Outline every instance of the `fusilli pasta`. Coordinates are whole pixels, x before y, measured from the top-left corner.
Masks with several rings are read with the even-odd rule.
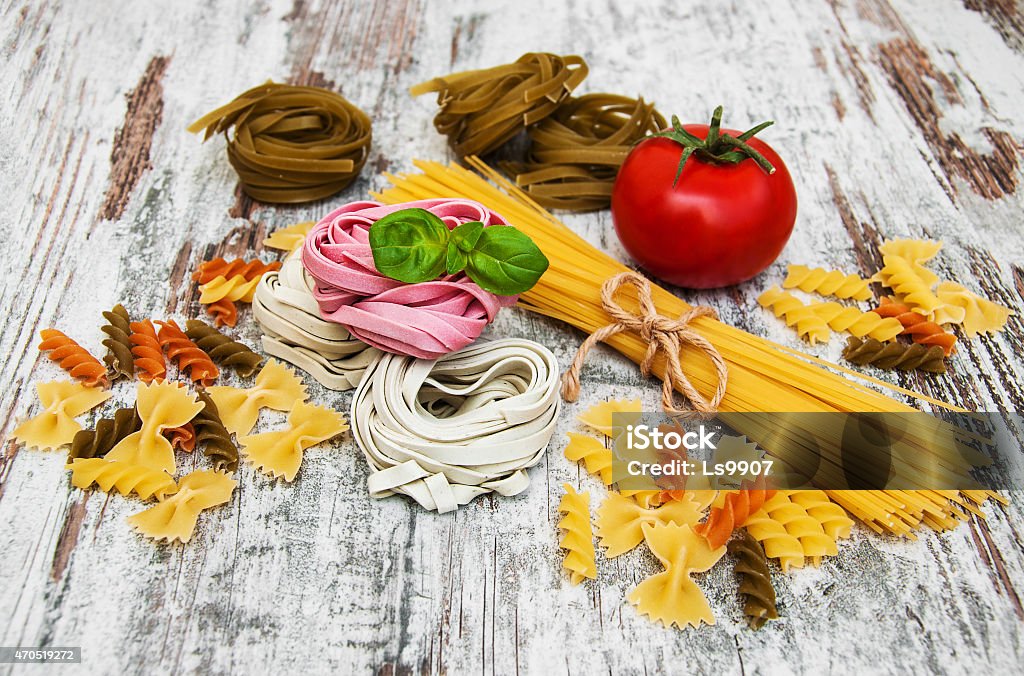
[[[564,492],[559,505],[559,511],[564,515],[557,526],[565,532],[559,542],[559,546],[566,551],[562,566],[569,572],[571,584],[578,585],[584,578],[596,579],[597,575],[593,533],[589,509],[589,493],[577,493],[569,483],[563,484]]]
[[[568,432],[569,442],[565,449],[564,454],[566,458],[573,462],[583,462],[588,472],[599,477],[606,486],[610,486],[613,482],[612,475],[612,466],[613,458],[612,451],[604,446],[602,442],[595,438],[586,435]]]
[[[192,422],[195,429],[198,443],[203,445],[203,454],[212,460],[215,468],[219,471],[233,472],[237,470],[239,458],[238,450],[229,433],[222,423],[217,407],[212,398],[205,392],[200,391],[198,395],[199,401],[203,404],[203,408],[195,417]]]
[[[205,352],[216,362],[225,367],[233,368],[241,376],[246,377],[253,374],[262,361],[262,358],[245,345],[232,339],[206,323],[196,319],[189,319],[186,324],[186,334],[199,348]]]
[[[913,311],[907,305],[883,298],[881,304],[873,311],[881,316],[894,318],[901,323],[903,329],[900,335],[909,335],[914,342],[927,346],[938,345],[943,349],[945,356],[949,356],[954,352],[957,339],[955,335],[944,330],[940,325]]]
[[[863,301],[870,299],[872,294],[869,286],[870,280],[863,279],[854,274],[846,274],[838,270],[828,270],[821,268],[810,268],[804,265],[789,265],[787,269],[787,276],[782,284],[784,289],[797,288],[805,292],[815,292],[821,295]]]
[[[78,458],[102,458],[118,443],[127,436],[141,428],[141,421],[134,406],[116,409],[112,417],[99,419],[93,429],[79,431],[73,438],[69,455],[69,463]]]
[[[813,310],[790,293],[782,290],[776,286],[769,289],[760,295],[757,301],[761,306],[772,310],[776,317],[783,318],[787,325],[795,328],[799,335],[813,345],[818,341],[827,342],[831,334],[829,327]]]
[[[95,357],[73,340],[58,330],[49,328],[39,332],[42,340],[38,347],[40,352],[49,352],[48,358],[52,361],[58,362],[60,367],[66,371],[74,378],[91,387],[106,387],[110,384],[105,367]]]
[[[219,370],[210,357],[191,340],[181,329],[174,320],[156,321],[160,326],[158,337],[159,343],[167,352],[167,356],[177,364],[179,371],[183,373],[187,370],[191,381],[210,387],[219,375]]]
[[[124,378],[131,379],[134,375],[134,357],[132,351],[132,345],[129,338],[131,332],[130,323],[130,317],[127,311],[121,304],[117,304],[109,311],[104,311],[103,315],[107,322],[101,329],[108,337],[103,340],[103,345],[108,348],[108,352],[104,357],[104,362],[113,374],[113,379]]]
[[[905,258],[895,255],[884,255],[883,259],[884,267],[876,274],[882,284],[901,296],[904,302],[918,313],[928,315],[933,313],[942,303],[931,290],[932,283],[920,275],[918,270]]]
[[[772,583],[765,553],[760,543],[746,531],[741,530],[736,538],[729,542],[727,551],[737,558],[735,570],[741,579],[739,591],[745,598],[744,612],[747,617],[749,626],[755,630],[760,628],[769,620],[778,618],[775,589]]]
[[[151,321],[147,319],[140,322],[134,322],[130,324],[131,333],[129,337],[134,358],[134,364],[140,380],[147,383],[162,380],[166,374],[166,366],[161,346],[158,340],[156,330]]]
[[[944,350],[940,345],[927,346],[916,344],[906,345],[894,342],[882,343],[873,339],[862,339],[851,336],[848,341],[843,353],[843,357],[853,363],[861,365],[873,365],[886,370],[897,369],[907,371],[917,369],[933,373],[945,373]]]

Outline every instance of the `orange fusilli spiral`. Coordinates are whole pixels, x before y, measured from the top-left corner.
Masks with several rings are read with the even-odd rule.
[[[211,386],[219,374],[219,370],[210,357],[193,342],[187,336],[173,320],[157,321],[161,328],[158,333],[158,337],[160,344],[167,352],[168,357],[174,361],[182,372],[189,368],[189,377],[195,382],[207,386]]]
[[[236,327],[238,316],[238,309],[236,303],[226,298],[222,298],[206,306],[206,311],[214,320],[215,325],[219,327],[221,326]]]
[[[146,383],[163,380],[166,374],[166,364],[156,331],[151,320],[130,323],[131,332],[129,339],[132,345],[132,353],[135,358],[135,367],[139,380]]]
[[[196,432],[191,422],[179,427],[166,428],[162,432],[163,436],[169,440],[173,448],[188,452],[194,451],[196,446]]]
[[[729,493],[725,497],[724,504],[712,509],[706,521],[695,527],[694,531],[703,536],[712,548],[723,546],[729,539],[733,531],[744,524],[750,516],[758,511],[767,500],[774,496],[776,491],[765,488],[764,477],[759,477],[750,487]]]
[[[242,276],[248,281],[261,276],[266,272],[280,270],[281,262],[264,263],[257,259],[249,261],[242,259],[235,259],[228,261],[223,258],[217,258],[212,260],[203,262],[192,275],[192,279],[200,284],[206,284],[219,276],[229,279],[235,276]]]
[[[42,352],[49,352],[48,358],[52,361],[58,362],[60,367],[87,386],[94,387],[108,387],[109,381],[106,369],[101,362],[84,348],[60,331],[49,327],[39,332],[42,340],[37,349]]]
[[[935,322],[928,320],[925,316],[913,311],[908,305],[894,301],[888,298],[883,298],[880,305],[873,312],[883,317],[894,317],[904,326],[901,335],[909,335],[915,343],[926,345],[939,345],[943,350],[946,357],[950,356],[954,352],[957,339],[955,334],[948,332]]]

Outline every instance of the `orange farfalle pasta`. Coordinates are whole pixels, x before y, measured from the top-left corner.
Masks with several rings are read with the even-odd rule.
[[[667,626],[674,625],[681,629],[689,625],[696,627],[703,623],[714,624],[714,616],[705,597],[690,575],[695,572],[705,572],[721,559],[727,549],[723,546],[712,548],[706,539],[696,534],[690,525],[683,525],[655,523],[642,525],[645,541],[666,570],[642,581],[627,597],[640,613]]]
[[[38,345],[39,352],[49,352],[48,357],[51,361],[58,362],[60,367],[66,371],[73,377],[91,387],[107,387],[109,383],[107,371],[101,362],[84,348],[60,331],[52,328],[46,328],[39,333],[43,341]]]
[[[191,340],[173,320],[157,321],[161,328],[158,333],[159,344],[167,351],[167,356],[177,364],[179,371],[184,372],[188,368],[190,380],[208,387],[213,383],[219,374],[219,370],[210,357]]]
[[[139,322],[132,322],[130,326],[131,332],[129,340],[132,345],[135,366],[139,380],[148,383],[163,380],[166,374],[166,364],[161,346],[158,340],[156,330],[151,320],[147,319]]]
[[[242,455],[264,473],[274,478],[282,477],[289,482],[294,479],[300,467],[305,449],[326,441],[349,429],[342,415],[334,410],[317,406],[297,400],[288,417],[288,427],[282,430],[241,437],[238,439]]]
[[[777,492],[765,488],[763,476],[753,483],[752,487],[724,493],[723,504],[712,508],[707,520],[695,527],[694,531],[706,538],[711,547],[716,548],[724,545],[728,540],[735,529],[743,526],[750,516],[758,511]]]
[[[176,491],[169,497],[162,498],[160,503],[140,513],[128,517],[128,522],[137,532],[156,540],[188,542],[194,533],[200,512],[228,502],[237,483],[226,474],[217,471],[199,470],[186,475],[178,482]]]
[[[950,356],[954,352],[957,339],[956,335],[945,330],[938,324],[915,312],[905,304],[896,302],[888,298],[883,298],[880,305],[873,311],[880,316],[894,318],[900,322],[903,327],[901,335],[909,335],[915,343],[926,345],[939,345],[943,350],[946,357]]]
[[[254,384],[251,388],[239,388],[228,386],[209,387],[208,394],[215,404],[226,429],[238,435],[249,434],[256,422],[261,408],[269,408],[280,411],[290,411],[299,403],[307,399],[306,389],[300,378],[290,369],[276,360],[269,360],[257,375]]]
[[[28,447],[44,450],[52,450],[71,443],[76,434],[84,428],[73,419],[105,401],[111,396],[109,392],[71,381],[54,381],[36,384],[38,398],[44,408],[42,412],[18,425],[14,430],[12,436]]]

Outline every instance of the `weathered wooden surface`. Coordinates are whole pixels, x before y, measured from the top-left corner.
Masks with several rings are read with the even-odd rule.
[[[294,0],[255,3],[7,2],[3,4],[0,127],[2,272],[0,400],[4,439],[35,398],[30,383],[59,376],[35,351],[37,330],[55,324],[99,352],[100,312],[120,300],[138,316],[194,316],[200,309],[187,273],[205,257],[258,251],[265,233],[382,186],[381,170],[409,170],[411,157],[446,158],[444,142],[431,128],[432,100],[410,100],[407,86],[445,71],[503,63],[530,49],[583,54],[593,69],[582,90],[642,94],[686,118],[702,119],[719,102],[736,125],[771,117],[779,123],[764,135],[787,159],[802,199],[797,232],[778,265],[742,288],[692,295],[718,308],[726,320],[793,346],[795,336],[754,304],[756,293],[781,277],[784,262],[805,262],[867,272],[877,268],[876,243],[894,235],[942,237],[941,273],[1018,310],[1005,335],[963,344],[947,377],[898,376],[897,381],[972,408],[1021,409],[1023,254],[1020,140],[1024,121],[1024,14],[1013,0],[702,3],[470,2]],[[720,565],[699,580],[719,618],[717,626],[682,632],[652,626],[623,601],[628,590],[658,564],[642,551],[599,565],[599,581],[572,588],[559,570],[555,510],[562,480],[602,492],[560,453],[573,413],[608,396],[640,396],[653,409],[658,393],[626,362],[603,348],[589,360],[581,403],[567,407],[559,431],[530,491],[514,499],[483,499],[451,516],[430,515],[401,498],[372,502],[365,493],[366,467],[350,439],[310,452],[295,484],[274,484],[244,465],[233,503],[205,516],[189,546],[155,546],[135,535],[123,521],[139,504],[71,489],[61,455],[28,452],[5,440],[0,466],[0,645],[83,645],[86,672],[254,673],[312,670],[403,672],[798,672],[1019,670],[1022,648],[1022,501],[947,534],[909,543],[858,531],[823,567],[777,576],[783,620],[756,634],[743,628],[730,566]],[[219,140],[203,145],[183,129],[195,117],[267,77],[335,86],[374,117],[375,149],[361,180],[327,203],[298,208],[265,207],[239,196]],[[581,336],[557,323],[509,310],[489,332],[541,339],[567,364]],[[606,213],[566,218],[590,240],[622,256]],[[346,409],[350,395],[326,392],[307,379],[318,402]],[[254,345],[258,332],[246,313],[238,333]],[[838,359],[839,340],[817,354]]]

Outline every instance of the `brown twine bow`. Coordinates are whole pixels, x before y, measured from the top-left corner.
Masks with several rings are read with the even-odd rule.
[[[697,413],[708,414],[716,412],[726,390],[728,371],[724,358],[710,342],[690,327],[691,322],[700,317],[717,318],[716,310],[707,306],[693,307],[675,320],[657,313],[652,297],[650,281],[635,272],[623,272],[609,279],[602,285],[601,296],[603,308],[615,321],[597,330],[582,343],[570,367],[563,376],[562,395],[566,401],[576,401],[580,390],[580,372],[589,350],[595,345],[627,330],[636,332],[649,345],[640,366],[643,376],[650,376],[653,362],[659,351],[665,355],[666,364],[662,390],[662,406],[667,413],[674,415],[692,414],[693,411],[676,407],[674,390],[678,389]],[[680,349],[687,343],[704,352],[713,364],[717,374],[718,386],[714,395],[709,401],[694,387],[683,371],[680,360]],[[623,309],[614,299],[617,292],[626,283],[636,288],[640,312],[635,314]]]

